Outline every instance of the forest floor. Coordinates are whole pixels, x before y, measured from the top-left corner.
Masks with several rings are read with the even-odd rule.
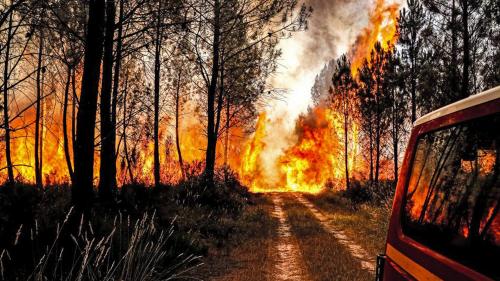
[[[333,192],[328,192],[318,195],[283,193],[262,194],[256,203],[247,210],[248,216],[256,216],[255,220],[245,218],[245,222],[253,222],[246,225],[254,235],[246,236],[244,241],[235,240],[237,244],[211,251],[198,272],[201,279],[210,280],[374,280],[375,256],[384,251],[390,209],[369,204],[353,205],[348,200]]]

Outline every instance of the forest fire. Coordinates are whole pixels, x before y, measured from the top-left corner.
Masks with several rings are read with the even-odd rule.
[[[374,10],[371,14],[368,25],[357,38],[355,43],[350,50],[351,66],[351,71],[354,77],[356,77],[358,70],[366,59],[369,63],[371,59],[371,53],[374,49],[375,44],[378,42],[384,50],[392,49],[398,38],[397,21],[399,6],[397,3],[390,4],[386,4],[384,0],[377,0],[375,6]]]
[[[305,116],[301,116],[297,122],[296,134],[298,139],[296,144],[288,149],[280,159],[280,169],[286,176],[286,190],[291,191],[297,191],[315,193],[319,192],[328,184],[335,188],[341,188],[342,184],[345,180],[345,169],[343,165],[343,157],[337,157],[342,154],[343,145],[341,141],[343,137],[342,124],[342,120],[339,114],[329,109],[318,107],[315,108]],[[355,164],[356,149],[350,149],[349,158],[349,165],[348,169],[352,171]],[[354,126],[348,133],[356,139],[357,137],[357,127]]]
[[[62,132],[59,120],[46,117],[42,117],[41,122],[43,126],[40,131],[40,139],[44,140],[40,145],[39,151],[40,151],[42,166],[42,176],[45,184],[65,183],[69,181],[69,175],[65,160]],[[34,183],[35,179],[35,163],[34,156],[35,147],[33,138],[34,134],[34,128],[25,125],[34,123],[35,117],[35,111],[33,108],[28,110],[19,118],[12,123],[12,128],[25,128],[23,129],[14,131],[12,135],[11,146],[12,151],[11,155],[15,168],[16,179],[23,182]],[[47,99],[43,104],[43,108],[44,116],[51,114],[60,115],[54,104],[53,100]],[[5,180],[6,175],[5,171],[1,171],[0,177],[1,181]],[[4,162],[3,157],[0,157],[0,161]],[[46,112],[52,110],[57,112]]]
[[[265,157],[261,154],[266,144],[263,139],[266,134],[267,120],[265,112],[260,115],[254,136],[249,141],[246,147],[240,171],[240,176],[243,182],[254,192],[297,192],[318,193],[328,184],[338,185],[344,178],[343,158],[335,156],[342,152],[341,138],[342,140],[342,123],[339,115],[330,109],[319,107],[300,117],[297,121],[295,135],[295,144],[282,153],[276,164],[277,168],[278,179],[268,179],[267,174],[263,172],[263,168],[261,157]],[[349,159],[354,160],[356,153],[353,149]],[[351,133],[355,135],[358,128],[354,127]],[[350,170],[354,169],[354,161],[351,161]]]
[[[278,179],[266,179],[261,171],[262,167],[258,163],[260,154],[266,143],[262,140],[266,133],[265,114],[262,114],[257,125],[257,129],[252,139],[248,142],[244,159],[244,168],[240,170],[240,175],[244,182],[255,192],[283,192],[292,191],[296,192],[317,193],[323,190],[327,185],[331,188],[340,189],[344,188],[346,170],[343,157],[344,143],[343,118],[340,113],[330,108],[322,102],[320,106],[310,109],[308,113],[300,116],[296,122],[293,143],[284,151],[275,164],[276,172]],[[383,0],[377,0],[374,9],[370,15],[369,24],[357,38],[349,53],[352,74],[355,78],[358,70],[365,60],[370,61],[372,52],[378,41],[384,50],[392,48],[397,40],[397,15],[399,4],[388,4]],[[361,162],[355,160],[359,155],[358,141],[359,137],[359,123],[354,118],[351,122],[348,132],[349,143],[348,148],[348,169],[350,174],[366,169]]]
[[[325,104],[313,109],[298,118],[286,149],[283,150],[271,167],[262,163],[265,156],[261,154],[266,146],[265,138],[270,120],[265,113],[261,113],[254,134],[245,142],[230,142],[229,147],[236,153],[230,153],[227,162],[232,169],[238,171],[241,180],[254,192],[273,191],[298,191],[316,193],[322,190],[326,185],[341,188],[345,179],[345,171],[342,141],[343,137],[342,116]],[[138,124],[133,128],[125,123],[119,125],[117,140],[117,180],[119,185],[135,182],[151,185],[155,181],[152,174],[154,163],[153,153],[154,145],[151,135],[152,130],[148,120],[137,119]],[[160,127],[160,143],[161,181],[166,182],[175,182],[182,178],[184,171],[178,167],[204,161],[205,154],[206,138],[201,135],[202,125],[187,119],[180,121],[179,149],[184,161],[180,161],[170,120],[166,120]],[[54,97],[43,99],[43,106],[41,122],[40,150],[43,184],[48,185],[52,184],[69,183],[70,177],[65,153],[62,123],[62,110]],[[377,0],[374,9],[370,15],[369,24],[357,38],[349,54],[352,63],[351,70],[354,74],[365,59],[370,60],[370,54],[376,42],[380,42],[385,49],[393,45],[397,38],[396,16],[398,4],[387,4],[382,0]],[[17,180],[30,183],[35,183],[35,156],[34,132],[35,108],[31,108],[13,122],[10,127],[24,129],[12,131],[12,138],[11,142],[14,171]],[[350,173],[363,169],[356,161],[358,150],[359,121],[353,120],[348,133],[350,141],[348,149],[348,169]],[[73,142],[72,113],[67,113],[67,126],[69,157],[73,159],[72,150]],[[94,183],[98,184],[99,174],[99,150],[96,149],[94,159]],[[6,170],[1,170],[0,175],[2,182],[7,179]],[[217,146],[222,149],[225,145],[220,139]],[[222,164],[222,157],[217,157],[218,166]],[[5,159],[0,156],[0,161],[5,164]],[[53,86],[61,91],[62,86]],[[231,128],[238,132],[241,128]],[[269,169],[274,170],[271,177]]]
[[[495,1],[409,0],[11,0],[0,5],[0,281],[30,279],[80,281],[111,280],[291,280],[500,280],[497,262],[500,258],[500,129],[500,105],[500,8]]]
[[[243,159],[243,163],[240,171],[240,175],[244,183],[254,192],[296,192],[317,193],[323,190],[326,185],[336,189],[341,189],[345,180],[344,158],[340,156],[343,150],[343,140],[342,120],[340,114],[330,109],[323,107],[316,107],[304,115],[301,115],[297,121],[295,132],[296,142],[281,154],[276,164],[278,171],[278,179],[268,179],[266,174],[262,172],[263,167],[260,162],[261,153],[266,144],[263,140],[266,133],[265,113],[261,114],[254,137],[248,142]],[[361,163],[357,162],[355,158],[358,154],[357,147],[349,147],[349,172],[360,168]],[[349,132],[353,144],[357,143],[358,133],[358,125],[353,125]]]
[[[42,117],[40,136],[40,157],[42,165],[42,179],[44,185],[63,184],[70,182],[70,177],[65,157],[62,125],[62,112],[53,99],[45,99],[43,104],[44,110],[53,108]],[[119,137],[118,144],[121,151],[117,158],[117,180],[119,185],[135,182],[150,185],[154,182],[151,173],[153,169],[153,142],[147,132],[148,128],[144,127],[138,136]],[[31,108],[10,124],[12,128],[25,128],[12,132],[11,147],[12,151],[11,155],[14,166],[14,172],[17,182],[35,183],[35,146],[33,137],[34,133],[34,126],[26,126],[35,122],[35,109]],[[179,169],[178,158],[172,138],[168,137],[168,125],[160,128],[162,143],[160,147],[162,178],[163,182],[174,182],[179,180],[181,176]],[[200,124],[183,124],[180,143],[185,163],[191,163],[202,160],[204,156],[202,149],[205,144],[204,139],[199,134]],[[98,184],[99,174],[99,151],[95,151],[94,160],[94,183]],[[68,116],[68,146],[72,148],[71,125],[70,116]],[[0,171],[0,182],[4,182],[7,176],[5,169]],[[5,162],[4,156],[0,154],[0,162]],[[70,159],[73,151],[69,149]],[[1,143],[1,149],[5,149]]]
[[[259,117],[256,127],[256,130],[253,137],[247,144],[243,154],[242,163],[240,169],[240,178],[244,184],[248,186],[251,190],[256,191],[260,190],[260,188],[265,181],[265,177],[262,173],[263,166],[261,166],[259,157],[261,156],[262,151],[265,146],[263,139],[266,133],[266,123],[268,121],[264,112]]]

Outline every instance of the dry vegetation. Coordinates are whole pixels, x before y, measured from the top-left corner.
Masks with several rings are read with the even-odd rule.
[[[250,247],[261,248],[266,242],[266,235],[271,235],[273,223],[265,209],[265,199],[255,198],[235,181],[221,182],[210,193],[202,188],[196,177],[174,187],[147,188],[143,186],[126,186],[121,189],[119,204],[111,207],[97,204],[88,218],[75,217],[70,202],[69,187],[48,187],[42,190],[29,186],[17,186],[10,188],[0,188],[0,280],[161,280],[208,277],[216,275],[211,264],[218,261],[220,266],[225,263],[224,257],[229,255],[231,261],[235,253],[250,254]],[[257,256],[249,262],[266,262]],[[203,257],[207,257],[208,265],[201,265]],[[256,230],[263,235],[260,240],[255,236]],[[232,268],[234,263],[227,263],[227,267]]]
[[[274,251],[273,242],[276,232],[277,223],[276,219],[271,216],[272,208],[272,203],[267,196],[256,196],[253,204],[248,206],[241,218],[237,223],[238,231],[232,242],[232,247],[214,248],[205,260],[205,265],[200,267],[199,274],[203,277],[212,280],[267,280],[271,273],[273,267],[272,252]]]
[[[385,205],[376,204],[371,201],[359,204],[353,204],[351,200],[343,196],[337,192],[328,191],[317,195],[306,195],[308,199],[312,201],[329,219],[333,223],[338,226],[355,242],[366,250],[370,255],[374,256],[385,251],[385,245],[391,209]]]

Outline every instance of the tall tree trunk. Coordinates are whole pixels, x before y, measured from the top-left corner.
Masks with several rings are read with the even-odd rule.
[[[9,83],[9,69],[10,51],[12,39],[12,10],[9,16],[9,21],[7,33],[6,47],[4,67],[3,96],[3,113],[5,134],[5,138],[6,146],[5,144],[6,161],[8,177],[7,184],[10,186],[14,185],[15,179],[14,180],[13,166],[11,156],[10,130],[9,113],[8,95]]]
[[[101,200],[109,202],[113,201],[113,194],[116,188],[116,168],[115,145],[112,139],[113,126],[111,112],[111,97],[113,74],[113,49],[115,13],[114,0],[107,0],[106,7],[106,28],[104,45],[103,70],[101,92],[100,112],[101,130],[101,140],[100,171],[99,194]]]
[[[116,147],[117,123],[117,109],[119,86],[120,76],[120,72],[122,57],[122,36],[123,30],[124,8],[124,0],[119,0],[119,23],[117,33],[117,40],[116,55],[114,67],[114,73],[113,84],[111,116],[112,125],[112,129],[110,133],[110,139],[113,143],[113,147]],[[117,157],[117,151],[114,152],[115,158]],[[116,163],[115,165],[115,179],[116,177]]]
[[[74,66],[71,74],[72,100],[71,126],[72,124],[71,131],[72,148],[73,154],[73,161],[74,159],[74,153],[76,146],[76,119],[77,111],[76,106],[78,102],[78,100],[76,88],[76,70]],[[72,182],[74,185],[74,179],[73,177]]]
[[[229,142],[229,138],[230,130],[229,132],[230,126],[230,99],[228,94],[226,90],[226,115],[225,126],[226,132],[225,136],[224,153],[224,162],[225,170],[224,175],[226,183],[228,180],[229,165],[228,164]]]
[[[42,67],[41,82],[41,98],[42,96],[41,105],[40,125],[40,129],[39,150],[39,165],[40,175],[43,175],[43,148],[46,131],[45,126],[45,115],[47,103],[43,102],[43,97],[45,81],[45,74],[43,69]],[[43,177],[41,183],[43,186]]]
[[[344,154],[345,166],[346,186],[346,190],[349,190],[350,188],[349,170],[348,167],[348,132],[349,126],[348,128],[349,120],[349,111],[348,101],[349,103],[348,96],[348,90],[344,89],[345,93],[343,93],[344,97],[343,96],[344,110],[343,108],[344,114]]]
[[[411,59],[410,73],[411,79],[410,77],[411,89],[410,87],[411,95],[411,121],[412,123],[416,121],[416,103],[417,105],[416,98],[416,85],[417,79],[416,74],[417,60],[416,55],[417,57],[415,46],[414,46],[416,38],[416,35],[411,37],[410,44],[410,61]]]
[[[222,57],[221,61],[220,72],[219,80],[220,82],[219,89],[219,93],[217,98],[216,111],[216,119],[214,131],[215,133],[215,139],[217,145],[217,142],[220,126],[222,110],[223,110],[223,104],[225,92],[223,91],[225,90],[224,85],[224,60]],[[216,157],[216,148],[214,148],[212,152],[212,157],[215,161]]]
[[[213,41],[211,78],[210,83],[207,93],[207,146],[206,152],[205,175],[208,187],[214,187],[215,156],[217,141],[217,133],[215,130],[215,102],[217,89],[219,69],[220,45],[220,0],[215,0],[214,11]]]
[[[155,52],[154,75],[154,183],[157,188],[160,184],[161,180],[160,175],[160,166],[159,143],[159,111],[160,89],[161,62],[162,28],[161,15],[162,5],[162,1],[159,1],[159,5],[157,15],[156,31],[155,46]]]
[[[127,169],[131,183],[135,183],[135,180],[132,169],[128,150],[127,135],[126,131],[127,129],[127,106],[128,86],[128,73],[125,79],[125,85],[123,91],[123,118],[122,122],[123,132],[123,139],[125,158],[127,166]]]
[[[462,0],[462,20],[463,42],[463,73],[462,82],[461,97],[462,99],[468,97],[470,92],[470,86],[469,71],[471,62],[470,61],[470,43],[469,26],[468,22],[469,12],[468,10],[469,2],[468,0]]]
[[[380,163],[381,129],[381,114],[379,102],[379,98],[381,93],[380,86],[381,82],[379,76],[377,83],[377,91],[375,99],[375,134],[375,151],[376,155],[375,162],[375,186],[378,187],[379,185]],[[376,75],[381,76],[381,72]]]
[[[103,51],[104,32],[105,4],[104,0],[89,0],[89,13],[85,46],[85,57],[79,106],[77,117],[76,148],[74,153],[75,173],[75,180],[72,192],[72,199],[77,208],[88,213],[90,209],[94,196],[93,184],[94,144],[98,92],[100,74],[100,69]]]
[[[451,24],[452,32],[451,37],[452,42],[451,51],[451,78],[449,82],[451,92],[451,96],[453,100],[457,99],[457,96],[460,89],[458,87],[459,83],[458,72],[457,65],[458,67],[458,43],[457,20],[457,13],[456,0],[452,1]]]
[[[35,179],[37,188],[42,188],[42,168],[40,150],[41,152],[40,143],[42,138],[40,136],[40,125],[42,105],[41,78],[42,73],[43,39],[43,34],[44,33],[40,32],[39,37],[39,44],[37,61],[36,80],[36,106],[35,129],[35,141],[34,145],[35,159]]]
[[[63,134],[63,142],[65,157],[69,175],[72,182],[73,182],[74,174],[71,160],[71,156],[69,146],[68,130],[67,125],[69,97],[70,86],[71,82],[72,68],[69,63],[67,66],[67,74],[64,93],[63,114],[62,118]]]
[[[180,135],[179,131],[180,115],[180,88],[181,70],[179,70],[177,82],[176,94],[175,99],[176,103],[175,108],[175,138],[178,157],[179,164],[181,171],[182,178],[185,179],[186,174],[185,176],[184,166],[181,149],[180,144]]]
[[[393,135],[393,140],[394,172],[394,180],[397,185],[398,177],[398,156],[399,158],[398,147],[399,138],[398,109],[396,105],[397,94],[396,96],[394,89],[393,92],[393,102],[394,102],[392,110],[393,115],[392,119]]]
[[[370,156],[370,167],[369,176],[370,184],[373,184],[374,182],[374,141],[373,130],[373,126],[372,122],[373,120],[371,116],[371,112],[370,110],[369,121],[369,146],[370,152],[369,150]]]

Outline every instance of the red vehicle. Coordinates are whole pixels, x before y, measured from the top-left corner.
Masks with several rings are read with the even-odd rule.
[[[447,106],[424,116],[415,122],[401,170],[394,201],[388,234],[385,255],[379,255],[377,262],[377,280],[500,280],[500,87],[498,87]]]

